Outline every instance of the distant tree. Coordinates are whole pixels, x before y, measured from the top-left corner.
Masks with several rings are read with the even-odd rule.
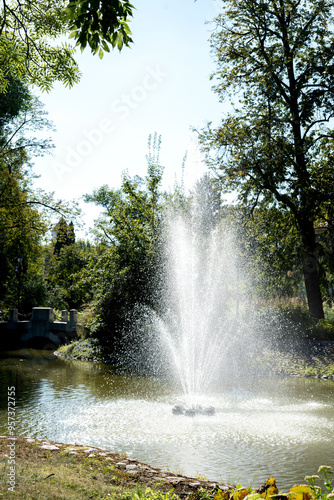
[[[83,286],[82,273],[88,272],[89,261],[92,250],[90,244],[80,240],[75,243],[60,245],[59,252],[51,254],[52,250],[47,251],[46,280],[50,294],[50,305],[58,309],[78,309],[91,300],[93,296],[92,285]]]
[[[62,217],[57,224],[55,229],[56,233],[56,239],[54,247],[54,253],[55,255],[59,255],[61,249],[67,245],[67,224],[64,218]]]
[[[75,236],[74,225],[72,221],[68,224],[67,233],[67,244],[69,245],[73,245],[75,242]]]
[[[277,209],[277,216],[289,212],[290,216],[285,218],[285,222],[297,229],[302,247],[300,267],[303,273],[309,309],[315,319],[323,318],[323,298],[321,293],[319,259],[325,246],[316,238],[315,224],[320,222],[333,232],[334,154],[334,133],[331,126],[334,115],[334,60],[333,3],[328,0],[313,2],[306,0],[222,0],[223,13],[217,17],[217,29],[212,35],[212,46],[216,55],[217,71],[212,77],[215,81],[215,91],[223,102],[227,97],[236,101],[235,113],[229,113],[215,130],[210,125],[201,133],[201,141],[209,163],[219,177],[222,188],[226,191],[238,191],[240,203],[248,205],[250,213],[256,207]],[[283,245],[279,252],[286,252]]]
[[[73,222],[67,223],[63,216],[61,218],[55,227],[56,237],[54,248],[54,254],[59,256],[61,249],[67,246],[73,245],[75,242],[75,238],[74,227]]]

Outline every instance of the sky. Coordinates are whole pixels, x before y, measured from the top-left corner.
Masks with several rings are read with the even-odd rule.
[[[160,161],[164,168],[163,189],[172,188],[176,179],[181,182],[182,162],[184,155],[188,153],[185,168],[185,185],[189,189],[206,170],[199,151],[193,128],[200,130],[209,120],[218,123],[224,109],[211,87],[210,74],[216,69],[209,42],[210,31],[214,29],[212,21],[218,12],[219,0],[156,0],[132,0],[135,7],[131,28],[134,42],[129,49],[124,46],[123,51],[113,50],[101,60],[86,49],[82,54],[79,50],[76,57],[82,74],[81,82],[68,90],[56,82],[51,92],[39,95],[57,131],[52,136],[55,147],[52,155],[36,159],[34,170],[40,177],[35,182],[35,186],[54,192],[57,199],[76,200],[104,184],[116,188],[120,187],[122,172],[128,171],[131,176],[136,175],[145,176],[147,168],[148,135],[156,133],[162,137]],[[86,230],[93,225],[93,221],[98,215],[98,208],[82,202]]]

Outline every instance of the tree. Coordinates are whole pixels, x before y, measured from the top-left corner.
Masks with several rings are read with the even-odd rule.
[[[43,90],[50,90],[54,81],[60,81],[66,86],[70,86],[79,81],[79,71],[78,66],[73,57],[74,53],[74,48],[65,43],[56,46],[54,41],[65,35],[68,24],[66,17],[64,1],[58,2],[47,0],[41,2],[28,0],[23,2],[16,1],[12,2],[3,1],[1,11],[0,40],[0,92],[6,92],[8,83],[7,78],[8,75],[38,86]]]
[[[75,234],[73,221],[72,221],[68,224],[67,237],[67,241],[68,245],[73,245],[75,242]]]
[[[81,240],[71,243],[67,240],[67,244],[62,245],[57,253],[52,251],[52,246],[47,249],[47,255],[45,260],[46,268],[46,280],[48,285],[50,298],[50,306],[60,309],[78,309],[91,300],[93,295],[92,286],[83,286],[82,281],[82,274],[89,273],[89,261],[93,250],[90,243]]]
[[[42,277],[41,240],[45,233],[47,226],[36,206],[29,205],[29,191],[20,186],[21,180],[20,172],[15,171],[12,175],[3,175],[0,167],[0,190],[2,195],[0,200],[0,299],[1,307],[17,307],[22,310],[27,302],[26,298],[32,295],[28,282],[32,283],[33,278],[37,273]],[[42,285],[37,293],[41,296]]]
[[[302,259],[302,248],[300,235],[293,221],[293,216],[290,211],[271,207],[260,206],[253,211],[251,218],[247,212],[240,212],[237,207],[233,212],[234,222],[243,230],[239,240],[244,256],[243,262],[245,269],[251,277],[252,285],[252,294],[270,299],[274,298],[304,296],[302,283],[303,279],[300,263]]]
[[[159,289],[156,279],[159,263],[159,251],[160,225],[162,213],[160,186],[163,170],[159,163],[160,138],[155,135],[149,142],[150,152],[148,156],[148,173],[144,179],[137,177],[132,178],[124,172],[121,188],[116,190],[103,186],[84,198],[86,202],[92,202],[104,208],[106,213],[104,219],[99,221],[98,226],[100,245],[100,255],[95,264],[95,269],[90,271],[90,277],[95,287],[95,304],[94,308],[96,313],[93,334],[99,338],[106,350],[113,354],[118,353],[121,345],[125,350],[124,328],[129,320],[129,316],[138,305],[153,309],[157,308]]]
[[[6,91],[8,87],[8,75],[25,80],[31,84],[36,85],[43,90],[49,91],[55,81],[60,81],[66,86],[71,86],[79,80],[80,74],[77,63],[74,59],[75,48],[66,43],[56,44],[59,39],[67,35],[76,40],[77,44],[83,50],[88,44],[94,54],[98,53],[102,58],[104,51],[109,51],[109,45],[122,49],[123,45],[129,46],[132,41],[128,21],[132,14],[132,6],[127,0],[77,0],[73,1],[37,0],[9,1],[3,0],[1,7],[0,38],[0,92]]]
[[[67,246],[72,246],[75,242],[75,238],[74,227],[73,222],[67,223],[63,216],[61,218],[55,228],[56,235],[56,239],[54,247],[54,255],[59,256],[61,249]]]
[[[45,299],[47,291],[43,281],[42,241],[53,220],[52,214],[66,214],[66,206],[54,200],[52,196],[32,188],[31,160],[33,156],[46,154],[52,146],[48,139],[37,139],[31,136],[32,132],[39,132],[49,125],[39,101],[31,94],[27,86],[18,80],[8,77],[8,93],[0,93],[0,301],[5,308],[19,306],[25,310],[31,307],[31,303],[35,299],[35,305],[46,305],[41,301]]]
[[[303,251],[302,266],[310,314],[317,320],[324,316],[319,278],[319,248],[323,248],[316,237],[314,225],[318,220],[332,232],[334,217],[332,201],[334,190],[334,133],[330,127],[334,112],[334,56],[333,11],[332,2],[328,0],[313,2],[306,0],[222,0],[224,11],[217,19],[217,29],[212,36],[212,46],[216,56],[218,69],[212,78],[216,78],[215,91],[222,101],[234,94],[238,103],[217,128],[213,129],[210,124],[201,134],[201,141],[209,163],[219,177],[223,188],[227,191],[237,191],[240,203],[248,204],[251,211],[260,206],[275,207],[280,211],[288,211],[300,237]]]
[[[0,193],[0,200],[9,208],[17,203],[15,197],[10,194],[10,186],[17,181],[19,189],[26,193],[26,205],[38,207],[47,211],[47,217],[51,226],[54,222],[51,214],[65,215],[68,211],[65,203],[54,200],[52,194],[45,193],[41,190],[32,190],[31,183],[33,176],[31,170],[33,157],[48,155],[54,146],[49,138],[43,138],[39,132],[52,129],[52,124],[46,118],[46,113],[42,104],[30,91],[27,85],[15,78],[8,77],[8,89],[6,93],[0,93],[0,175],[2,186]],[[38,138],[34,137],[34,133],[38,133]]]
[[[4,132],[4,127],[6,126],[17,117],[24,109],[28,109],[31,96],[28,88],[18,79],[14,78],[9,75],[6,79],[6,86],[7,90],[6,93],[0,93],[0,120],[1,136]]]

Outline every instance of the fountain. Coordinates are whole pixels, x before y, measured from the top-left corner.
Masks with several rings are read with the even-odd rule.
[[[184,396],[184,402],[173,407],[174,415],[194,416],[199,415],[214,415],[213,406],[203,407],[199,402],[202,395],[206,394],[211,384],[220,378],[223,367],[228,364],[227,357],[238,333],[237,319],[238,311],[238,270],[236,265],[233,238],[225,232],[214,230],[204,235],[194,228],[194,224],[179,217],[169,221],[167,231],[168,235],[167,252],[168,265],[167,270],[168,277],[165,298],[167,305],[165,316],[156,320],[160,343],[170,363],[171,372],[181,385]]]
[[[175,405],[172,410],[173,414],[178,415],[192,416],[201,415],[214,415],[216,409],[212,406],[204,407],[204,408],[200,405],[196,404],[198,405],[193,405],[189,408],[185,408],[184,406],[180,405]]]
[[[122,359],[131,372],[141,373],[149,371],[152,375],[165,376],[174,381],[182,389],[182,396],[172,410],[174,415],[193,416],[212,416],[215,412],[209,399],[202,397],[208,395],[212,385],[220,383],[224,376],[235,377],[236,367],[245,364],[244,354],[249,358],[250,346],[247,337],[251,337],[250,319],[248,314],[246,329],[242,323],[239,312],[241,299],[241,271],[238,265],[236,247],[232,233],[219,227],[200,227],[198,212],[187,217],[175,216],[167,218],[163,232],[165,236],[165,243],[163,253],[163,270],[158,278],[163,289],[160,298],[160,312],[154,312],[151,308],[138,305],[129,318],[124,329]]]

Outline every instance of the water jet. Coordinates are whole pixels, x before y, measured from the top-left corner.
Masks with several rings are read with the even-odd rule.
[[[226,232],[218,230],[207,231],[203,234],[192,220],[178,217],[168,220],[167,231],[166,258],[167,262],[165,279],[166,285],[164,298],[166,306],[164,314],[155,318],[155,328],[158,333],[158,343],[165,365],[167,360],[169,364],[169,375],[180,384],[183,394],[182,404],[175,405],[172,410],[173,414],[186,416],[213,415],[216,410],[202,397],[208,394],[212,385],[220,382],[222,374],[227,367],[231,369],[233,364],[231,351],[237,344],[240,358],[241,344],[245,339],[241,337],[238,321],[238,271],[236,263],[236,254],[232,236]]]

